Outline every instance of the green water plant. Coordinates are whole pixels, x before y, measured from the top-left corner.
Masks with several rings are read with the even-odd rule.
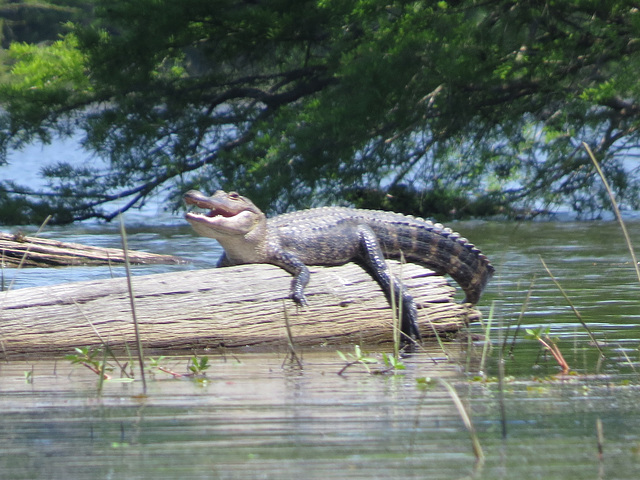
[[[540,327],[536,329],[527,328],[525,330],[527,338],[535,340],[541,344],[545,351],[548,351],[553,357],[561,368],[562,374],[570,374],[570,368],[563,356],[555,340],[550,337],[550,326],[545,327]]]
[[[400,358],[394,355],[385,352],[382,356],[383,361],[388,370],[405,370],[406,366],[400,359]]]
[[[362,351],[361,347],[358,345],[354,345],[354,353],[344,353],[338,350],[337,353],[340,358],[346,362],[347,362],[341,369],[338,373],[339,376],[343,375],[346,370],[351,367],[357,365],[361,365],[365,368],[368,373],[372,373],[371,368],[370,370],[369,365],[378,363],[378,360],[374,357],[370,356],[366,353]]]
[[[208,356],[203,356],[199,357],[195,355],[190,359],[190,363],[188,367],[189,371],[195,376],[204,376],[206,371],[210,367],[209,360]]]
[[[210,368],[209,358],[205,356],[198,357],[197,355],[194,355],[188,359],[187,368],[187,373],[180,373],[162,364],[166,357],[162,356],[155,358],[151,357],[147,359],[148,370],[152,374],[156,370],[169,374],[175,378],[190,377],[197,377],[201,378],[205,376],[205,372]]]
[[[114,368],[107,364],[104,359],[106,351],[102,348],[90,347],[75,347],[75,353],[67,355],[64,358],[74,364],[79,364],[84,366],[93,372],[107,380],[111,379],[110,375],[105,372],[112,371]]]

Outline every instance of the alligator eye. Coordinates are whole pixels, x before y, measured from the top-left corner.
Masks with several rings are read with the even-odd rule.
[[[240,195],[236,192],[231,192],[228,194],[229,198],[235,199],[239,199],[240,197]]]

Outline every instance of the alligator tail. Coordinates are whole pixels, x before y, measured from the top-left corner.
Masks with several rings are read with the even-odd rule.
[[[465,303],[477,304],[484,288],[494,272],[494,268],[484,254],[464,237],[450,229],[439,224],[435,224],[425,220],[413,219],[405,225],[378,225],[376,230],[386,256],[390,258],[399,258],[403,255],[407,262],[416,263],[427,267],[442,275],[447,274],[460,285],[466,295]]]

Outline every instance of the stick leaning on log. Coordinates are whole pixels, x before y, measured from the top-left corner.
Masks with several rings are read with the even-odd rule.
[[[225,347],[279,347],[287,344],[284,319],[286,310],[295,344],[299,346],[348,344],[373,345],[392,341],[392,315],[386,298],[376,283],[357,265],[351,263],[337,267],[312,267],[312,280],[307,288],[309,307],[297,308],[288,297],[291,276],[280,268],[264,264],[178,272],[132,277],[136,309],[143,345],[148,349],[180,350]],[[125,278],[111,279],[23,289],[0,293],[0,356],[10,357],[21,354],[73,353],[73,347],[96,346],[106,341],[113,349],[122,350],[126,343],[132,351],[135,344],[130,305]],[[455,331],[479,317],[479,311],[453,301],[454,288],[443,278],[415,264],[395,265],[391,268],[403,278],[419,309],[420,326],[424,336],[429,336],[435,329],[440,332]]]

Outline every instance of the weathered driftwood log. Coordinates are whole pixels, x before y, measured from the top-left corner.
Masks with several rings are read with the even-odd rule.
[[[124,255],[122,249],[95,247],[85,245],[26,236],[9,234],[0,232],[0,266],[7,267],[17,267],[27,252],[22,267],[52,267],[78,265],[97,265],[118,264],[124,263]],[[187,263],[177,257],[130,250],[128,254],[130,262],[136,264],[172,264]]]
[[[307,288],[309,307],[297,308],[288,297],[291,276],[279,268],[269,265],[252,265],[132,277],[136,311],[143,345],[147,348],[175,350],[196,348],[269,347],[287,345],[285,318],[290,323],[294,344],[301,346],[354,343],[369,345],[392,341],[392,313],[378,285],[358,265],[348,264],[340,267],[312,267],[311,281]],[[126,278],[103,280],[23,289],[0,293],[0,351],[7,357],[21,353],[73,353],[73,347],[96,346],[103,342],[120,350],[126,343],[131,350],[135,350],[135,338]],[[404,278],[404,283],[415,298],[419,313],[421,331],[425,337],[437,332],[453,331],[478,318],[479,313],[467,305],[456,304],[452,298],[454,290],[444,279],[419,266],[394,264],[393,270]]]

